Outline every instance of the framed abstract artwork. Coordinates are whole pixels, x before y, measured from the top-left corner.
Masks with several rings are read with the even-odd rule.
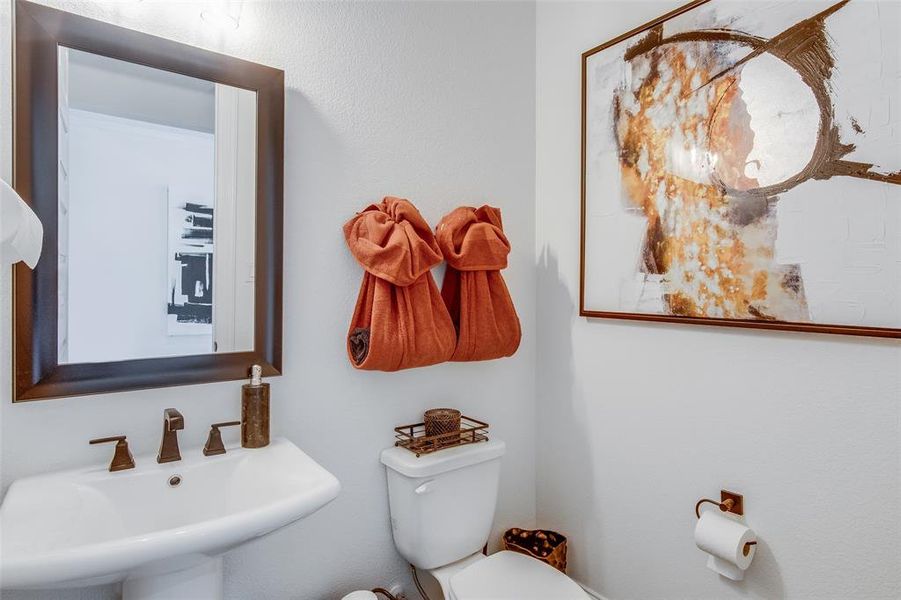
[[[901,3],[877,0],[736,2],[721,0],[697,0],[582,54],[581,316],[664,321],[901,338]]]

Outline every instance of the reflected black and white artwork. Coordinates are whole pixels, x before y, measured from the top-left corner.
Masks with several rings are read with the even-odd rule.
[[[184,194],[169,189],[169,241],[168,248],[169,271],[168,309],[168,335],[208,335],[212,334],[213,310],[213,223],[214,209],[210,202],[194,197],[188,197]]]

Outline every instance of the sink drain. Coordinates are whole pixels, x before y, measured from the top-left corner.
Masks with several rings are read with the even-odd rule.
[[[179,486],[182,481],[182,479],[180,475],[174,475],[168,479],[168,485],[171,487],[175,487]]]

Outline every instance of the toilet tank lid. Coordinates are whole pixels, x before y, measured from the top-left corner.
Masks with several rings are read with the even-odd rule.
[[[483,442],[444,449],[433,453],[417,456],[405,448],[395,447],[384,449],[381,453],[381,462],[390,468],[410,478],[424,478],[466,467],[500,457],[505,453],[505,445],[503,441],[493,439]]]

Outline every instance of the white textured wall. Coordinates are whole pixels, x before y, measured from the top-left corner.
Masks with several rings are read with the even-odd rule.
[[[509,444],[497,528],[532,521],[534,483],[532,460],[537,447],[539,522],[569,533],[572,573],[612,600],[768,598],[879,599],[901,596],[899,414],[901,349],[891,341],[589,320],[578,318],[579,53],[677,5],[663,2],[538,3],[536,44],[534,7],[516,4],[292,4],[246,2],[240,30],[220,35],[201,27],[194,4],[64,4],[69,9],[287,69],[285,376],[273,381],[275,432],[287,435],[338,475],[345,487],[337,501],[313,517],[229,555],[227,589],[230,598],[330,599],[347,590],[403,578],[404,567],[392,550],[378,449],[390,442],[389,428],[432,405],[451,401],[486,418]],[[515,250],[507,276],[524,324],[524,344],[516,358],[496,363],[448,365],[393,375],[355,373],[344,361],[342,338],[355,297],[359,271],[344,249],[338,227],[352,211],[386,193],[406,194],[434,221],[459,202],[491,201],[502,207]],[[139,452],[154,451],[162,407],[176,405],[187,417],[186,443],[201,444],[207,423],[236,413],[238,384],[220,384],[15,405],[9,403],[9,277],[4,273],[2,377],[2,484],[26,474],[105,460],[105,451],[86,446],[89,436],[127,432]],[[721,486],[745,492],[749,519],[761,536],[760,552],[744,584],[718,581],[692,543],[693,504],[700,495],[714,496]],[[9,61],[5,53],[0,72],[3,177],[9,177],[10,137]],[[328,434],[339,425],[356,437],[356,453],[339,450]],[[8,594],[8,598],[99,598],[95,589],[84,593]],[[0,12],[0,48],[9,48],[9,1]],[[538,375],[539,437],[531,410],[533,369]],[[534,220],[538,274],[532,269]]]
[[[537,90],[536,247],[538,254],[538,420],[549,443],[539,444],[537,521],[569,533],[571,573],[610,600],[767,598],[876,600],[901,598],[901,530],[899,436],[901,349],[896,341],[586,319],[578,317],[580,124],[580,53],[676,7],[680,2],[547,3],[537,5]],[[757,556],[743,583],[730,583],[706,569],[704,556],[693,546],[694,502],[702,496],[716,497],[722,487],[745,493],[747,519],[761,537]]]
[[[353,3],[245,2],[240,29],[221,34],[210,31],[198,17],[200,3],[143,2],[54,3],[66,9],[286,69],[285,376],[272,380],[274,434],[287,436],[338,476],[344,488],[336,501],[306,520],[227,555],[227,598],[331,600],[351,590],[406,579],[406,569],[391,540],[383,469],[378,462],[378,451],[392,442],[392,426],[416,419],[426,407],[451,404],[489,421],[496,436],[508,442],[496,529],[531,523],[534,512],[534,366],[535,362],[534,177],[535,6],[523,3]],[[353,212],[387,194],[409,196],[433,224],[458,204],[488,202],[500,207],[514,249],[505,275],[523,322],[524,338],[517,356],[507,360],[469,364],[449,364],[394,374],[354,372],[345,357],[343,341],[362,273],[347,251],[339,228]],[[156,452],[163,408],[175,405],[186,417],[182,445],[202,445],[209,423],[234,417],[239,409],[238,382],[16,404],[9,401],[10,352],[9,273],[3,272],[0,416],[2,420],[2,484],[24,475],[108,460],[109,449],[87,446],[88,438],[126,432],[137,454]],[[10,1],[4,0],[0,11],[2,176],[10,177]],[[107,598],[112,590],[66,593],[4,594],[4,598]]]

